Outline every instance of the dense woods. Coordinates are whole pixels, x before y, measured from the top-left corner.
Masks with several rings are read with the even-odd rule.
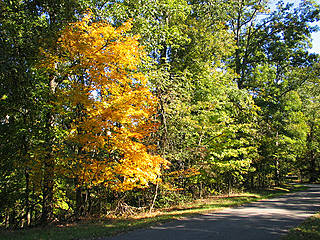
[[[312,0],[301,1],[300,5],[286,4],[281,1],[275,4],[262,0],[210,0],[206,1],[154,0],[103,1],[99,0],[27,0],[1,0],[0,5],[0,202],[0,226],[7,228],[19,228],[60,221],[72,221],[82,217],[105,215],[112,211],[118,214],[169,206],[178,202],[223,193],[280,185],[288,179],[295,177],[302,181],[317,182],[320,175],[320,75],[319,54],[310,53],[311,33],[318,30],[315,24],[320,19],[320,7]]]

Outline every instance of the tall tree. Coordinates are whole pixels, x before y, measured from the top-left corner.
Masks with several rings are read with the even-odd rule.
[[[158,133],[160,140],[158,144],[160,153],[172,162],[171,170],[182,173],[191,168],[200,168],[201,163],[198,152],[202,149],[210,148],[210,154],[206,153],[206,157],[214,155],[215,149],[220,154],[226,156],[227,146],[222,139],[232,138],[239,143],[235,144],[236,151],[244,146],[253,147],[238,140],[246,135],[244,128],[250,128],[249,119],[244,116],[251,111],[242,114],[236,111],[232,111],[230,106],[237,106],[244,109],[253,105],[249,95],[244,91],[238,91],[233,82],[234,76],[232,70],[225,66],[224,62],[234,51],[232,34],[228,31],[226,23],[229,19],[228,13],[232,8],[232,3],[226,3],[222,1],[194,1],[190,2],[182,1],[144,1],[143,3],[135,1],[118,2],[110,7],[111,11],[116,12],[114,22],[121,21],[122,16],[133,18],[133,22],[136,27],[136,31],[142,35],[142,40],[146,41],[147,51],[154,60],[152,72],[149,76],[159,99],[159,114],[161,125]],[[177,184],[178,188],[183,187],[187,190],[194,184],[187,183],[187,179],[181,176],[181,182]],[[223,131],[226,136],[219,141],[218,137]],[[243,131],[242,137],[235,136],[237,132]],[[251,158],[241,161],[249,163]],[[231,160],[223,156],[225,162]],[[217,150],[216,145],[219,145],[221,149]]]
[[[1,127],[4,133],[1,137],[1,152],[3,161],[8,163],[7,166],[12,166],[17,170],[7,171],[2,175],[6,180],[9,174],[14,176],[14,181],[10,181],[2,187],[4,195],[9,198],[10,207],[1,212],[11,215],[5,217],[11,226],[23,226],[26,222],[30,223],[31,212],[38,203],[38,194],[43,196],[43,221],[53,214],[50,206],[53,201],[51,191],[52,174],[42,178],[36,185],[31,179],[32,174],[30,167],[33,163],[34,152],[36,148],[48,149],[54,135],[52,128],[50,112],[50,92],[52,88],[50,82],[38,73],[35,67],[40,46],[44,46],[55,41],[56,31],[69,21],[75,17],[76,10],[80,11],[82,7],[78,1],[1,1],[1,22],[0,26],[1,36],[1,84]],[[38,190],[38,185],[42,186],[42,195]],[[13,189],[16,197],[11,198]],[[36,196],[31,197],[31,189]],[[33,211],[33,216],[39,216]]]
[[[132,37],[126,35],[131,28],[131,23],[125,23],[116,29],[104,21],[93,22],[92,15],[89,11],[82,21],[71,24],[61,32],[61,37],[58,44],[58,51],[45,53],[44,66],[48,68],[48,73],[62,79],[60,84],[57,88],[59,98],[57,103],[60,107],[62,112],[69,111],[68,118],[73,115],[71,124],[67,130],[66,143],[63,143],[62,151],[67,152],[64,148],[70,145],[73,149],[73,154],[67,154],[62,157],[61,169],[71,172],[70,176],[76,179],[78,191],[84,186],[94,186],[100,183],[117,191],[126,191],[137,187],[144,188],[151,182],[156,183],[161,173],[161,167],[166,167],[167,162],[158,156],[151,153],[151,146],[144,145],[144,139],[157,128],[151,118],[154,114],[157,101],[148,88],[146,79],[137,67],[143,54],[136,35]]]
[[[288,156],[288,149],[284,152],[282,146],[290,144],[291,140],[301,137],[301,145],[304,141],[304,133],[300,136],[294,136],[288,131],[284,125],[292,120],[290,116],[292,110],[296,111],[294,114],[300,115],[301,111],[293,108],[289,111],[288,98],[293,97],[297,99],[295,101],[300,102],[298,95],[294,93],[307,80],[306,76],[300,75],[303,71],[314,64],[316,56],[308,52],[311,34],[316,28],[311,26],[311,23],[319,19],[319,6],[311,1],[304,1],[297,8],[293,8],[293,4],[286,5],[282,2],[277,3],[277,7],[274,11],[266,10],[265,6],[260,1],[247,3],[247,8],[243,8],[245,12],[238,12],[231,23],[235,32],[236,40],[238,48],[231,63],[238,75],[236,80],[238,84],[239,88],[245,89],[254,97],[256,105],[260,107],[260,112],[261,118],[259,126],[261,136],[260,153],[262,161],[259,167],[262,171],[263,166],[268,166],[269,170],[273,169],[273,177],[278,185],[280,180],[280,175],[285,175],[285,172],[281,173],[282,161],[285,166],[285,160],[279,160]],[[262,9],[266,17],[257,18],[257,13]],[[280,139],[286,139],[290,142],[283,141],[282,145]],[[300,119],[302,125],[304,121],[303,116]],[[260,173],[264,176],[267,174]]]

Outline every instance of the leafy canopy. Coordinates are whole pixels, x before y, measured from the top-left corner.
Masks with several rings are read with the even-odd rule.
[[[138,36],[128,36],[127,32],[131,29],[131,23],[127,22],[116,29],[103,20],[95,23],[90,10],[81,21],[69,24],[61,33],[56,51],[44,52],[45,58],[43,65],[57,77],[60,81],[57,104],[60,108],[62,118],[66,113],[71,120],[64,140],[70,144],[63,144],[61,151],[70,155],[64,154],[64,160],[60,163],[65,173],[71,176],[76,175],[84,184],[93,185],[102,183],[116,190],[123,191],[138,187],[146,187],[150,181],[155,183],[160,175],[161,166],[168,164],[161,157],[151,154],[153,147],[144,145],[144,139],[152,132],[156,130],[156,123],[151,119],[156,110],[157,100],[152,94],[147,85],[147,80],[137,67],[144,55],[143,48],[139,45]],[[70,145],[74,146],[72,155],[65,147]]]

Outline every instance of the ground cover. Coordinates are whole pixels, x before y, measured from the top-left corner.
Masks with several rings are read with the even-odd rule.
[[[158,209],[151,214],[147,212],[127,217],[118,217],[112,216],[96,219],[84,219],[75,223],[60,224],[43,227],[13,231],[4,230],[0,232],[0,240],[6,240],[11,239],[32,240],[34,239],[41,240],[81,239],[93,239],[105,236],[110,236],[118,233],[148,226],[196,214],[200,214],[210,211],[215,211],[223,208],[239,206],[246,203],[263,199],[275,197],[287,193],[306,189],[305,187],[297,185],[289,185],[281,188],[274,188],[262,191],[241,193],[226,195],[215,196],[205,199],[200,199],[193,202],[165,209]]]
[[[319,240],[320,238],[320,213],[318,213],[313,216],[309,218],[300,225],[297,227],[290,230],[289,234],[284,237],[283,240],[306,240],[304,239],[313,240]]]

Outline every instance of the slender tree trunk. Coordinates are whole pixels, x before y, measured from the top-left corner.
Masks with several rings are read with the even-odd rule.
[[[5,211],[5,228],[9,228],[9,211],[7,208]]]
[[[77,177],[75,180],[75,185],[76,189],[75,198],[76,203],[75,210],[75,214],[76,218],[80,217],[82,214],[82,208],[83,204],[82,197],[82,189],[80,185],[79,187],[79,182]]]
[[[279,171],[280,166],[278,154],[277,157],[275,159],[275,185],[278,186],[280,185],[280,169]],[[276,133],[276,151],[278,151],[279,143],[278,139],[279,137],[278,130]]]
[[[319,176],[316,169],[316,160],[315,155],[313,150],[311,150],[310,153],[310,167],[309,172],[310,176],[309,179],[309,183],[313,183],[316,182],[316,181]]]
[[[232,180],[231,175],[228,179],[228,196],[230,197],[232,189]]]
[[[30,204],[29,200],[30,190],[30,183],[29,174],[27,170],[25,170],[25,179],[26,183],[25,196],[25,221],[27,226],[30,226]]]
[[[86,206],[88,206],[86,210],[86,213],[91,214],[91,212],[92,202],[90,189],[87,189],[86,197],[86,201],[85,201],[88,205]]]
[[[34,220],[35,222],[35,216],[33,215],[37,215],[35,214],[34,213],[34,204],[31,204],[29,213],[30,217],[30,221],[29,226],[31,226],[33,222]],[[35,199],[35,187],[33,183],[32,190],[31,199]],[[34,216],[34,218],[32,217]]]
[[[52,219],[53,215],[53,199],[54,177],[54,173],[55,163],[53,151],[54,138],[53,131],[54,124],[55,120],[53,110],[52,108],[49,108],[46,117],[46,124],[45,128],[47,132],[47,139],[46,154],[43,165],[43,172],[42,202],[42,210],[41,223],[45,225]],[[49,82],[51,96],[50,100],[53,101],[56,90],[57,84],[54,77],[50,75],[50,84]]]
[[[309,182],[312,183],[316,181],[319,176],[318,176],[316,168],[316,161],[315,152],[313,148],[312,147],[312,143],[314,140],[314,124],[315,123],[311,122],[310,132],[308,135],[307,142],[307,146],[309,150],[309,162],[310,160],[309,169]]]
[[[165,157],[168,139],[168,133],[167,126],[166,113],[164,109],[164,104],[163,97],[164,91],[165,90],[157,88],[157,93],[159,100],[161,119],[161,124],[163,127],[163,131],[164,131],[160,137],[160,143],[159,145],[162,157],[163,158],[165,159]],[[163,47],[160,52],[160,65],[162,65],[166,63],[167,57],[167,47],[165,43],[165,41],[162,45],[162,47]],[[154,207],[158,193],[159,183],[159,181],[157,181],[155,189],[154,197],[149,210],[149,213],[151,213]]]
[[[159,181],[157,181],[155,191],[154,197],[152,203],[150,207],[149,213],[151,214],[152,211],[154,207],[158,193]]]
[[[42,210],[41,223],[45,225],[45,224],[49,223],[53,216],[53,197],[54,177],[54,161],[51,152],[47,154],[44,164],[44,177],[43,182],[42,197]]]
[[[29,216],[30,206],[29,198],[30,192],[30,178],[29,171],[28,167],[25,167],[24,172],[25,181],[25,185],[24,208],[25,209],[24,213],[25,215],[23,220],[22,218],[22,222],[21,227],[24,227],[26,223],[27,226],[31,225],[30,224],[30,218],[29,220],[30,214]],[[25,163],[27,163],[29,159],[29,143],[26,134],[24,134],[23,137],[23,145],[22,143],[23,149],[23,153],[22,158],[23,158]],[[28,110],[25,115],[23,117],[24,124],[26,128],[28,127],[28,123],[27,118]]]

